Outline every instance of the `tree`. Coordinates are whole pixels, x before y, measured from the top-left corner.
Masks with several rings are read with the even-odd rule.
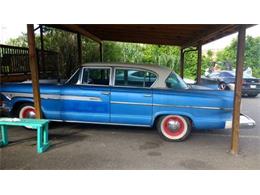
[[[260,77],[260,37],[252,38],[254,37],[248,36],[246,37],[245,56],[244,67],[251,67],[253,71],[253,75],[256,77]],[[231,63],[233,68],[235,68],[236,64],[237,41],[237,40],[238,39],[233,39],[230,45],[226,47],[222,50],[218,52],[217,53],[217,61]]]

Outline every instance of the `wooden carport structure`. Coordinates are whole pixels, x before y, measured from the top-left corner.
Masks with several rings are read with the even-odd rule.
[[[202,51],[202,45],[213,41],[228,35],[238,32],[237,58],[236,69],[236,77],[233,112],[232,130],[231,149],[231,154],[237,154],[239,149],[239,130],[240,116],[241,94],[243,70],[245,43],[245,29],[253,25],[235,24],[218,24],[214,25],[208,24],[180,24],[176,25],[166,24],[115,24],[117,25],[109,24],[108,25],[102,24],[87,24],[83,25],[71,24],[53,25],[45,24],[43,25],[75,33],[77,34],[78,54],[79,62],[82,63],[81,36],[87,37],[99,43],[100,45],[100,61],[103,61],[103,41],[113,41],[137,43],[166,45],[179,46],[181,51],[180,54],[180,74],[182,78],[184,75],[184,62],[185,52],[189,51],[191,47],[195,47],[198,52],[197,65],[197,83],[200,83],[201,73]],[[38,69],[35,52],[35,42],[34,27],[31,23],[27,25],[28,35],[29,56],[30,67],[32,74],[32,79],[36,117],[41,118],[41,109],[38,75]],[[42,30],[41,32],[41,41],[42,39]],[[42,50],[43,46],[43,40],[42,43]]]

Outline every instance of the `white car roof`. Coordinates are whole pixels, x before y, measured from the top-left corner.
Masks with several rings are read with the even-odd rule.
[[[83,64],[82,67],[115,67],[128,68],[143,69],[156,73],[158,78],[157,79],[155,83],[153,84],[152,88],[165,88],[166,86],[165,80],[166,80],[169,75],[172,71],[171,69],[157,65],[151,64],[130,64],[112,63],[85,63],[87,64]]]

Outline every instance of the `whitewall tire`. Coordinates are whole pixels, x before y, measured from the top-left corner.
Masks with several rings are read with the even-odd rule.
[[[186,139],[187,139],[191,132],[191,125],[189,119],[183,116],[177,115],[166,115],[168,116],[164,116],[160,117],[157,123],[157,129],[159,132],[159,133],[165,140],[170,141],[182,141]]]

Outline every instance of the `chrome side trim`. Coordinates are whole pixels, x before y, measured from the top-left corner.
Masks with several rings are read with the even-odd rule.
[[[232,108],[212,107],[200,106],[194,106],[186,105],[188,106],[183,105],[163,104],[142,103],[134,102],[130,102],[114,101],[109,102],[112,104],[116,104],[135,105],[149,106],[168,107],[182,108],[199,109],[218,110],[231,111],[234,109]],[[89,101],[102,102],[102,99],[99,97],[86,96],[82,96],[62,95],[57,95],[45,94],[41,94],[41,98],[44,99],[55,99],[70,100]],[[27,97],[32,98],[33,96],[33,94],[25,93],[18,93],[2,92],[2,93],[6,98],[10,100],[15,97]]]
[[[218,110],[223,110],[230,111],[234,109],[231,108],[227,108],[215,107],[211,107],[195,106],[190,106],[178,105],[160,104],[156,104],[144,103],[128,102],[115,101],[111,101],[112,104],[120,104],[135,105],[152,106],[164,107],[168,107],[183,108],[200,109]]]
[[[101,102],[102,100],[102,99],[98,97],[86,96],[81,96],[63,95],[57,95],[45,94],[41,94],[41,99],[52,99],[59,100],[57,99],[66,100],[71,100],[88,101],[92,101]],[[3,92],[2,94],[7,98],[10,100],[15,97],[24,97],[33,98],[33,94],[25,93],[10,93]]]
[[[102,102],[102,99],[98,97],[82,96],[74,96],[62,95],[60,99],[65,100],[74,100],[85,101],[89,101]]]
[[[132,102],[128,102],[114,101],[109,102],[112,104],[118,104],[133,105],[138,105],[147,106],[151,106],[154,104],[146,103],[142,103]]]
[[[196,106],[192,106],[188,105],[189,106],[181,105],[175,105],[169,104],[171,105],[167,104],[153,104],[154,106],[165,107],[171,107],[182,108],[186,108],[199,109],[203,109],[218,110],[222,110],[231,111],[234,109],[230,108],[214,107]]]

